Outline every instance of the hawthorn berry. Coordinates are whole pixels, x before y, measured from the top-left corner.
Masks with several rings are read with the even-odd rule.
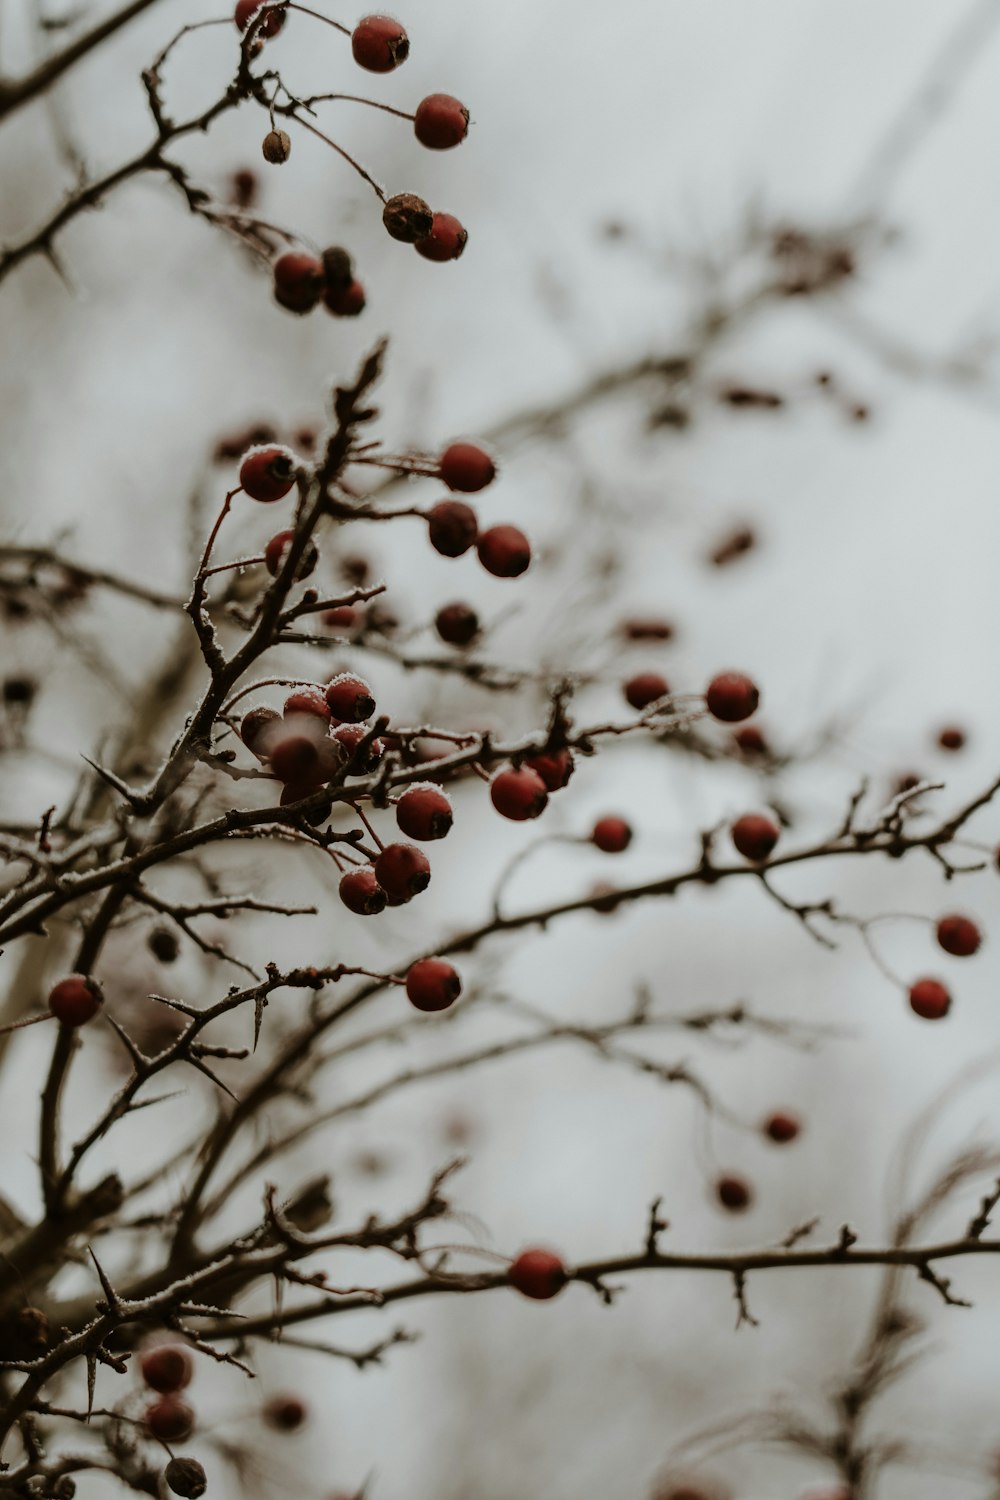
[[[556,1296],[569,1280],[567,1269],[560,1257],[554,1253],[541,1248],[532,1248],[521,1252],[512,1262],[508,1272],[509,1283],[523,1295],[534,1300],[548,1300]]]
[[[726,723],[735,723],[751,717],[759,705],[759,691],[751,679],[744,674],[735,672],[725,672],[713,678],[706,692],[706,706],[714,718]]]
[[[271,130],[264,138],[262,145],[262,155],[269,164],[283,164],[289,159],[291,152],[291,139],[284,130]]]
[[[48,999],[49,1010],[63,1025],[74,1028],[86,1024],[97,1014],[103,1002],[103,993],[97,982],[88,976],[73,974],[58,982],[51,990]]]
[[[715,1187],[716,1197],[721,1205],[729,1212],[743,1212],[751,1206],[753,1196],[752,1190],[745,1180],[734,1175],[724,1175],[717,1180]]]
[[[524,764],[541,778],[548,792],[552,793],[565,787],[575,771],[575,764],[572,754],[569,749],[564,748],[559,750],[544,752],[526,758]]]
[[[271,503],[283,498],[293,487],[295,475],[295,456],[286,448],[274,446],[255,449],[245,456],[240,469],[240,483],[244,491],[251,499],[264,503]]]
[[[764,1122],[763,1131],[767,1138],[777,1144],[786,1144],[796,1139],[800,1133],[801,1127],[799,1120],[794,1116],[784,1111],[778,1111],[769,1116]]]
[[[942,1019],[948,1014],[951,1004],[951,995],[947,988],[937,980],[926,978],[916,981],[909,991],[909,1004],[914,1013],[923,1019],[932,1020]]]
[[[385,227],[390,236],[400,242],[413,244],[427,237],[433,228],[433,213],[426,201],[414,194],[402,193],[390,197],[384,205],[382,219]]]
[[[347,758],[347,766],[350,774],[358,776],[368,774],[375,769],[381,759],[385,749],[384,741],[378,738],[370,740],[366,748],[360,752],[359,747],[369,732],[368,727],[360,724],[343,724],[334,729],[332,738],[343,747]]]
[[[386,892],[379,886],[373,869],[369,866],[347,872],[340,881],[338,890],[341,901],[350,911],[360,915],[371,915],[380,913],[386,907]]]
[[[285,309],[298,314],[306,314],[316,307],[324,291],[324,272],[322,262],[316,257],[304,252],[289,251],[275,261],[272,269],[275,300]]]
[[[537,772],[527,767],[519,769],[510,768],[499,772],[490,783],[490,795],[493,805],[502,816],[513,821],[524,821],[533,819],[541,815],[547,805],[548,793],[544,782]]]
[[[164,1480],[169,1490],[184,1500],[198,1500],[205,1494],[207,1487],[207,1480],[204,1468],[198,1461],[188,1457],[174,1457],[166,1466],[163,1473]]]
[[[256,197],[258,185],[257,175],[253,170],[246,168],[235,170],[232,177],[232,200],[238,208],[245,209],[252,207]],[[240,456],[237,452],[233,457]]]
[[[321,256],[327,288],[343,290],[350,286],[354,278],[353,260],[349,252],[342,246],[330,246],[321,251]]]
[[[177,959],[179,952],[179,943],[174,933],[166,927],[157,927],[149,935],[147,943],[150,950],[160,963],[172,963]]]
[[[324,305],[331,314],[338,317],[354,317],[359,315],[366,307],[366,296],[363,284],[358,279],[354,279],[345,286],[328,285],[323,295]]]
[[[440,638],[448,644],[459,647],[464,647],[470,644],[480,632],[480,622],[477,613],[469,606],[463,603],[454,603],[442,607],[435,616],[435,627]]]
[[[285,23],[288,14],[284,8],[274,8],[268,12],[257,32],[258,37],[269,38],[277,35]],[[237,0],[234,15],[235,24],[242,32],[247,30],[253,18],[261,8],[262,0]]]
[[[365,17],[355,27],[351,40],[354,60],[366,70],[381,73],[391,72],[406,60],[409,52],[409,41],[406,31],[399,22],[389,16],[377,14]]]
[[[266,1423],[276,1430],[285,1432],[294,1431],[304,1425],[308,1416],[308,1407],[298,1396],[281,1394],[272,1398],[265,1403],[262,1414]]]
[[[968,918],[957,914],[952,914],[941,918],[937,924],[936,933],[938,943],[943,950],[954,956],[971,956],[977,952],[982,940],[978,926]]]
[[[300,786],[310,785],[315,786],[319,769],[319,754],[316,739],[310,735],[302,733],[285,734],[273,745],[270,756],[270,767],[276,777],[284,783]]]
[[[259,760],[267,760],[271,748],[282,726],[281,716],[273,709],[261,706],[250,710],[242,719],[239,732],[244,744]]]
[[[430,230],[426,235],[415,242],[415,249],[423,258],[440,263],[456,260],[462,256],[468,240],[468,232],[456,217],[447,213],[437,212],[433,214]]]
[[[405,843],[393,843],[385,847],[376,858],[373,868],[377,882],[385,892],[389,905],[402,905],[427,888],[431,877],[430,864],[425,854],[414,845]]]
[[[407,972],[405,987],[408,998],[415,1008],[424,1012],[436,1012],[449,1008],[461,993],[461,981],[457,972],[451,964],[439,958],[430,958],[416,961]]]
[[[189,1350],[181,1345],[163,1344],[149,1349],[142,1354],[140,1362],[140,1373],[145,1383],[158,1393],[172,1393],[185,1388],[190,1382],[194,1373],[193,1361]]]
[[[596,821],[591,834],[591,842],[604,853],[615,854],[623,852],[629,846],[634,832],[628,822],[618,816],[605,816]]]
[[[322,613],[321,620],[324,625],[331,628],[350,629],[358,623],[359,616],[357,609],[349,605],[334,607]]]
[[[418,106],[414,118],[414,129],[418,141],[427,148],[438,150],[449,149],[459,144],[466,138],[470,118],[468,109],[456,98],[442,93],[435,93],[424,98]]]
[[[434,549],[444,556],[454,558],[463,555],[476,542],[478,534],[478,521],[475,513],[469,505],[461,501],[444,500],[433,505],[427,515],[429,540]]]
[[[944,728],[938,733],[938,746],[945,750],[955,752],[964,748],[966,741],[966,732],[958,726],[949,726]]]
[[[495,464],[489,454],[477,445],[466,442],[455,442],[448,446],[440,456],[438,470],[441,480],[453,491],[472,493],[480,491],[488,486],[496,476]]]
[[[741,816],[731,825],[730,834],[733,843],[739,853],[749,860],[759,862],[766,860],[776,845],[780,836],[780,829],[774,821],[762,814],[747,813]]]
[[[742,754],[750,756],[767,755],[770,748],[762,730],[757,725],[743,725],[733,733],[733,741]]]
[[[431,841],[446,837],[453,824],[453,811],[450,801],[443,791],[432,785],[414,785],[404,792],[396,805],[396,819],[400,830],[409,837],[423,841]]]
[[[666,641],[672,639],[675,632],[673,624],[662,617],[645,616],[629,618],[623,621],[620,628],[624,637],[631,641]]]
[[[283,785],[279,800],[279,807],[290,807],[311,797],[318,791],[323,779],[318,774],[306,780],[296,782],[292,781]],[[315,827],[320,826],[329,815],[329,808],[321,808],[307,812],[304,810],[298,815]]]
[[[144,1417],[145,1426],[151,1436],[166,1444],[183,1441],[189,1437],[194,1429],[195,1415],[191,1407],[174,1395],[165,1395],[158,1401],[149,1405],[145,1410]]]
[[[371,686],[364,680],[349,673],[342,673],[331,680],[325,691],[326,700],[333,718],[342,722],[356,723],[369,719],[375,711],[376,703]]]
[[[275,534],[266,545],[264,555],[266,570],[275,578],[282,568],[289,547],[294,539],[295,533],[289,530]],[[303,553],[295,574],[296,582],[306,578],[315,570],[319,559],[319,553],[315,543],[310,540]]]
[[[670,689],[666,680],[661,674],[653,672],[644,672],[635,675],[623,684],[623,692],[626,700],[630,706],[640,712],[669,694]]]
[[[593,910],[600,915],[612,914],[617,910],[621,900],[621,895],[617,888],[606,882],[598,882],[591,888],[588,899]]]
[[[530,565],[532,556],[530,543],[525,535],[513,525],[501,524],[490,528],[479,536],[477,543],[477,553],[480,563],[491,575],[502,578],[518,577],[526,571]]]

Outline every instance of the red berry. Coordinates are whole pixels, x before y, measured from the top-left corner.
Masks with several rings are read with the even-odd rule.
[[[773,820],[761,814],[748,813],[741,816],[731,825],[730,834],[734,845],[739,853],[749,860],[759,862],[766,860],[776,845],[780,836],[780,829]]]
[[[444,500],[435,504],[428,513],[429,540],[436,551],[449,558],[455,558],[464,554],[477,541],[478,525],[476,514],[465,502]]]
[[[969,919],[960,915],[948,915],[939,920],[936,931],[937,940],[941,948],[955,956],[970,956],[976,953],[981,943],[981,934],[977,925]]]
[[[438,958],[430,958],[417,961],[411,966],[406,977],[406,993],[413,1006],[420,1011],[433,1012],[444,1010],[451,1006],[461,993],[461,981],[457,972],[451,964]]]
[[[438,150],[448,149],[455,146],[465,139],[469,124],[469,112],[459,100],[442,93],[435,93],[423,99],[415,111],[414,128],[418,141],[426,147]]]
[[[947,988],[937,980],[927,978],[917,981],[909,990],[909,1005],[916,1015],[926,1020],[938,1020],[947,1015],[951,1005],[951,995]]]
[[[175,1396],[167,1395],[158,1401],[148,1406],[144,1414],[145,1425],[150,1435],[164,1443],[172,1443],[184,1441],[190,1436],[194,1428],[195,1416],[191,1407]]]
[[[667,681],[661,674],[653,672],[644,672],[631,677],[623,686],[623,692],[626,700],[631,707],[641,712],[654,703],[668,695],[670,691]]]
[[[237,0],[234,15],[235,24],[242,31],[246,31],[252,19],[261,6],[262,0]],[[280,31],[285,22],[287,14],[285,9],[274,9],[269,12],[258,29],[257,33],[258,37],[273,37]]]
[[[324,612],[321,617],[323,624],[329,628],[342,629],[349,629],[356,625],[359,618],[358,612],[353,606],[345,605],[334,607]]]
[[[294,485],[295,461],[293,454],[287,449],[275,446],[255,449],[246,455],[240,469],[240,484],[251,499],[265,503],[269,503],[282,499]]]
[[[403,905],[425,889],[429,883],[431,874],[430,864],[424,852],[413,845],[404,843],[396,843],[385,846],[374,863],[374,871],[376,879],[385,892],[390,905]]]
[[[518,770],[508,769],[499,772],[490,783],[490,794],[493,805],[502,816],[514,821],[524,821],[536,818],[544,811],[548,800],[548,792],[542,778],[530,768],[524,767]]]
[[[325,725],[330,723],[331,715],[329,707],[321,689],[312,687],[299,688],[286,698],[283,711],[286,719],[301,714],[310,715],[320,720]]]
[[[315,308],[323,295],[325,280],[323,263],[316,257],[306,253],[293,251],[282,254],[273,265],[274,290],[275,300],[284,308],[298,314],[305,314]]]
[[[295,536],[293,531],[288,530],[279,533],[272,537],[265,547],[265,567],[272,577],[276,577],[283,566],[288,549]],[[303,553],[295,574],[296,581],[306,578],[314,571],[318,563],[319,555],[316,545],[310,540]]]
[[[730,1212],[743,1212],[751,1206],[753,1194],[750,1187],[743,1179],[732,1175],[725,1175],[716,1182],[716,1195],[721,1205]]]
[[[605,816],[596,822],[592,831],[591,840],[597,848],[606,853],[615,854],[623,852],[630,844],[633,834],[631,826],[622,818],[615,816]]]
[[[566,1267],[559,1256],[547,1250],[535,1248],[523,1251],[513,1260],[508,1273],[510,1284],[523,1295],[534,1300],[548,1300],[556,1296],[569,1280]]]
[[[354,278],[347,286],[328,286],[323,296],[324,305],[334,315],[340,317],[356,317],[363,311],[366,305],[366,296],[363,284]]]
[[[367,775],[376,768],[382,757],[385,747],[384,742],[377,738],[370,740],[364,751],[359,751],[359,746],[369,733],[369,728],[360,724],[345,724],[337,727],[333,732],[333,739],[344,747],[347,757],[347,765],[349,774],[357,776]]]
[[[358,677],[344,673],[331,680],[325,693],[327,703],[334,718],[343,722],[358,723],[371,717],[375,710],[376,704],[370,684]]]
[[[451,214],[436,211],[433,215],[429,232],[415,242],[415,248],[422,257],[434,262],[443,263],[456,260],[462,256],[468,240],[468,232],[459,220]]]
[[[282,726],[281,716],[274,710],[266,707],[257,707],[249,711],[242,719],[239,732],[244,744],[259,760],[266,760]]]
[[[318,774],[299,782],[289,782],[283,785],[279,800],[279,806],[283,808],[291,807],[313,796],[322,784],[324,778]],[[320,808],[309,812],[303,811],[298,815],[317,828],[329,817],[329,808]]]
[[[298,733],[286,734],[273,745],[270,756],[270,767],[276,777],[286,784],[311,785],[317,784],[319,768],[319,754],[316,739],[310,735]]]
[[[90,1021],[98,1012],[103,1001],[103,994],[99,985],[89,976],[74,974],[59,981],[50,992],[48,1000],[50,1012],[63,1024],[70,1027],[79,1027]]]
[[[765,1121],[763,1127],[764,1133],[773,1143],[784,1144],[795,1140],[800,1133],[801,1128],[800,1123],[796,1117],[786,1112],[779,1111],[769,1116]]]
[[[674,627],[672,623],[660,617],[633,617],[622,622],[621,630],[626,639],[633,641],[669,641],[674,635]]]
[[[451,803],[445,793],[435,786],[413,786],[403,793],[396,805],[397,823],[401,831],[409,837],[423,841],[431,841],[446,837],[454,822]]]
[[[183,1346],[167,1344],[151,1348],[142,1355],[140,1365],[141,1375],[146,1384],[161,1394],[175,1392],[187,1387],[193,1377],[194,1369],[190,1352]]]
[[[503,578],[518,577],[530,567],[532,553],[529,541],[519,529],[509,524],[493,526],[480,535],[477,544],[477,553],[481,564],[491,575]]]
[[[958,727],[950,726],[942,729],[938,736],[938,744],[940,748],[953,752],[961,750],[967,741],[965,731]]]
[[[369,865],[363,868],[350,871],[343,876],[339,884],[339,895],[342,902],[351,911],[360,915],[379,914],[386,907],[386,893],[378,884],[374,871]]]
[[[745,725],[733,732],[733,740],[738,749],[745,755],[752,756],[765,755],[769,753],[769,747],[761,729],[755,725]]]
[[[706,693],[706,704],[711,714],[720,721],[727,723],[739,722],[750,717],[756,710],[759,704],[759,691],[748,676],[736,672],[726,672],[716,676],[711,682]]]
[[[445,449],[439,460],[439,473],[442,480],[451,490],[467,493],[477,492],[487,487],[495,479],[496,469],[490,455],[477,445],[466,442],[454,442]]]
[[[409,40],[406,32],[399,22],[385,15],[373,15],[364,18],[357,25],[352,35],[352,50],[355,61],[364,68],[377,73],[386,73],[392,71],[406,60],[409,50]]]
[[[266,1424],[279,1431],[295,1431],[307,1421],[308,1410],[304,1402],[298,1397],[291,1395],[279,1395],[270,1399],[265,1405],[262,1413]]]
[[[455,603],[441,607],[435,618],[435,627],[440,638],[448,644],[464,648],[471,643],[479,632],[480,626],[478,615],[471,607],[462,603]]]
[[[526,758],[524,764],[541,778],[548,792],[552,793],[565,787],[575,771],[575,764],[571,752],[565,748],[560,750],[540,753]]]

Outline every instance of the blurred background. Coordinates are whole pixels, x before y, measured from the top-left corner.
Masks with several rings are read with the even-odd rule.
[[[384,599],[414,653],[438,649],[429,624],[439,603],[465,598],[490,625],[483,654],[498,664],[592,673],[576,707],[581,723],[619,713],[621,676],[650,666],[689,692],[729,665],[754,675],[781,773],[630,742],[584,765],[537,829],[501,824],[476,789],[464,793],[428,899],[369,930],[336,907],[328,877],[301,860],[247,873],[321,905],[315,921],[258,924],[240,951],[280,960],[381,962],[483,918],[499,869],[542,833],[585,834],[599,813],[622,813],[637,835],[619,861],[570,843],[540,848],[512,876],[510,908],[686,867],[701,830],[751,807],[779,806],[792,843],[830,835],[864,776],[876,809],[907,773],[945,784],[924,805],[956,807],[997,774],[997,273],[1000,221],[995,175],[1000,4],[889,0],[623,0],[622,5],[416,0],[407,66],[386,79],[359,75],[337,33],[295,14],[267,54],[298,94],[353,88],[406,110],[432,90],[459,95],[474,119],[468,143],[441,156],[421,150],[405,123],[353,104],[326,105],[325,127],[391,191],[415,191],[467,224],[470,242],[459,263],[433,266],[385,236],[375,196],[330,149],[299,130],[284,168],[261,161],[264,116],[246,107],[173,152],[222,201],[241,168],[257,173],[259,213],[316,243],[348,246],[369,294],[361,319],[295,318],[274,304],[267,275],[241,245],[193,217],[169,183],[143,176],[76,220],[58,241],[64,280],[43,257],[27,261],[0,286],[0,419],[4,541],[41,545],[183,597],[192,535],[233,481],[211,458],[222,436],[265,421],[284,434],[323,424],[331,381],[348,377],[379,334],[391,337],[379,432],[389,447],[434,450],[457,435],[491,439],[503,468],[482,513],[525,527],[540,563],[516,586],[432,553],[416,522],[349,538],[389,586]],[[282,1185],[330,1169],[344,1216],[409,1201],[443,1160],[466,1154],[455,1237],[507,1254],[539,1241],[578,1261],[639,1248],[651,1199],[662,1196],[670,1248],[768,1246],[817,1216],[816,1243],[832,1242],[844,1222],[874,1245],[959,1149],[996,1144],[996,870],[946,885],[930,859],[789,871],[779,886],[794,901],[831,896],[856,915],[970,913],[987,932],[982,956],[968,965],[937,952],[926,922],[885,922],[871,934],[893,975],[945,977],[957,996],[946,1024],[924,1026],[851,928],[828,951],[756,887],[694,892],[491,944],[470,969],[482,985],[570,1023],[620,1016],[643,984],[661,1015],[746,1005],[780,1027],[666,1031],[655,1051],[702,1077],[718,1106],[567,1043],[400,1092],[307,1141],[282,1167]],[[421,1340],[365,1370],[279,1347],[260,1363],[264,1391],[299,1390],[314,1414],[304,1434],[261,1441],[253,1401],[237,1372],[204,1374],[197,1392],[214,1495],[354,1492],[428,1500],[666,1496],[684,1480],[732,1500],[792,1500],[836,1477],[823,1455],[782,1439],[799,1424],[822,1427],[868,1336],[881,1278],[856,1270],[751,1276],[746,1294],[759,1326],[742,1326],[725,1277],[637,1275],[610,1309],[580,1286],[541,1308],[503,1293],[406,1306],[401,1322]],[[30,708],[7,694],[1,816],[29,818],[66,797],[81,764],[116,732],[180,629],[170,614],[104,595],[48,619],[7,617],[2,673],[33,683]],[[956,1263],[953,1288],[976,1309],[951,1308],[913,1276],[902,1300],[927,1326],[909,1348],[922,1356],[880,1398],[871,1431],[901,1451],[870,1492],[883,1500],[995,1494],[999,1303],[991,1260]],[[45,220],[77,178],[107,172],[150,139],[140,71],[201,5],[162,0],[2,129],[0,241],[12,245]],[[518,732],[540,725],[542,697],[489,693],[448,674],[403,674],[388,657],[302,655],[299,671],[361,663],[399,719]],[[9,1196],[33,1212],[33,1083],[48,1046],[36,1027],[5,1056],[1,1158]],[[166,103],[179,117],[218,98],[235,65],[235,34],[220,26],[185,38],[166,71]],[[37,56],[39,7],[3,0],[0,61],[16,77]],[[164,982],[125,932],[111,948],[123,1007]],[[718,1210],[710,1185],[725,1168],[753,1183],[754,1207],[739,1219]],[[758,1122],[778,1106],[801,1116],[802,1139],[782,1149],[762,1140]],[[931,1232],[960,1233],[991,1179],[970,1180]],[[626,646],[621,620],[644,613],[670,619],[671,641]],[[260,550],[274,517],[238,512],[229,555]],[[173,993],[210,994],[201,954],[182,952]],[[352,1094],[400,1065],[392,1049],[346,1075]],[[969,829],[971,859],[998,844],[1000,819],[989,810]],[[375,1338],[386,1316],[331,1324],[333,1343]],[[111,1087],[115,1060],[95,1049],[88,1087]],[[468,1020],[479,1043],[499,1033],[499,1005]],[[9,986],[25,979],[14,952],[0,958]],[[966,735],[959,754],[938,745],[948,725]],[[755,544],[717,560],[740,528]],[[415,1049],[425,1064],[440,1043],[430,1029]],[[237,1478],[218,1456],[224,1447],[244,1456]],[[949,1089],[917,1140],[913,1122]],[[645,361],[684,361],[650,377]]]

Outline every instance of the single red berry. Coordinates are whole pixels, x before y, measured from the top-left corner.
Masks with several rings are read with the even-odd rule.
[[[569,1280],[567,1269],[559,1256],[545,1249],[533,1248],[521,1252],[512,1262],[508,1273],[510,1284],[523,1295],[534,1300],[548,1300],[556,1296]]]
[[[249,711],[243,718],[240,725],[240,736],[247,748],[260,760],[267,760],[271,748],[282,728],[281,716],[274,710],[266,707],[257,707]]]
[[[495,465],[490,455],[477,445],[466,442],[454,442],[446,448],[439,459],[439,476],[450,490],[466,493],[478,492],[487,487],[496,477]]]
[[[955,726],[950,726],[942,729],[938,736],[938,744],[940,748],[953,752],[961,750],[966,744],[966,734],[964,730]]]
[[[670,690],[667,681],[661,674],[653,672],[643,672],[632,677],[623,685],[623,693],[630,706],[640,712],[669,694]]]
[[[368,866],[347,872],[342,878],[339,884],[339,895],[342,902],[351,912],[361,915],[379,914],[386,907],[386,892],[379,886],[373,869]]]
[[[207,1480],[204,1468],[198,1461],[187,1457],[174,1457],[166,1466],[163,1472],[163,1477],[168,1489],[185,1500],[198,1500],[205,1494],[207,1487]]]
[[[730,1212],[743,1212],[751,1206],[753,1195],[750,1186],[741,1178],[731,1175],[725,1175],[717,1180],[715,1191],[721,1205]]]
[[[283,710],[286,719],[299,714],[310,715],[320,720],[325,724],[329,724],[331,720],[331,713],[322,689],[311,687],[297,689],[286,698]]]
[[[270,503],[282,499],[294,485],[295,467],[294,455],[287,449],[275,446],[255,449],[246,455],[240,469],[240,483],[245,492],[251,499],[265,503]]]
[[[415,785],[403,793],[396,805],[396,819],[400,830],[409,837],[423,841],[431,841],[446,837],[453,824],[453,811],[450,801],[443,791],[432,785],[419,786]]]
[[[376,879],[385,892],[389,905],[400,905],[406,903],[426,888],[430,881],[431,873],[430,864],[424,852],[413,845],[404,843],[395,843],[386,846],[374,862],[374,871]]]
[[[591,833],[591,841],[603,852],[613,854],[621,853],[629,846],[634,832],[628,822],[618,816],[604,816],[596,822]]]
[[[947,988],[937,980],[925,978],[914,983],[909,992],[909,1004],[914,1013],[923,1019],[932,1020],[941,1019],[948,1014],[951,1004],[951,995]]]
[[[50,992],[48,1002],[50,1012],[64,1025],[77,1028],[87,1023],[98,1013],[104,998],[100,987],[91,977],[78,974],[73,974],[57,982]]]
[[[194,1371],[193,1360],[188,1349],[180,1345],[163,1344],[147,1350],[141,1357],[140,1368],[143,1381],[159,1393],[172,1393],[185,1388],[191,1381]]]
[[[451,964],[439,958],[430,958],[417,961],[411,966],[406,977],[406,993],[411,1003],[416,1009],[426,1012],[436,1012],[449,1008],[459,996],[462,988],[460,976]]]
[[[435,504],[428,513],[429,540],[436,551],[449,558],[455,558],[464,554],[476,542],[478,534],[478,522],[475,512],[465,502],[445,500]]]
[[[982,943],[981,933],[977,925],[967,917],[953,914],[941,918],[937,924],[936,933],[938,943],[942,949],[955,956],[970,956],[976,953]]]
[[[330,313],[339,317],[356,317],[363,311],[366,305],[366,296],[363,284],[358,279],[354,279],[345,287],[329,285],[323,295],[323,303]]]
[[[477,553],[480,563],[491,575],[502,578],[518,577],[526,571],[530,565],[532,556],[530,543],[525,535],[517,528],[508,524],[495,526],[480,534],[477,544]]]
[[[761,814],[748,813],[741,816],[731,825],[730,834],[734,845],[739,853],[749,860],[756,862],[761,862],[767,859],[775,847],[780,836],[780,829],[773,820]]]
[[[240,31],[246,31],[252,19],[261,7],[262,0],[237,0],[234,15],[235,23]],[[282,28],[287,17],[286,10],[276,8],[269,11],[258,29],[257,36],[266,38],[275,36]]]
[[[447,643],[459,647],[465,647],[473,641],[480,631],[480,620],[474,609],[463,603],[454,603],[442,607],[435,616],[435,627],[440,638]]]
[[[308,1409],[305,1403],[295,1395],[282,1395],[273,1397],[265,1403],[262,1414],[266,1423],[276,1430],[286,1432],[294,1431],[303,1426],[308,1417]]]
[[[358,723],[371,717],[375,710],[376,704],[372,689],[368,683],[356,676],[344,673],[332,679],[327,686],[325,694],[332,716],[342,722]]]
[[[194,1428],[195,1414],[189,1405],[175,1396],[165,1395],[160,1400],[149,1405],[144,1412],[145,1427],[151,1436],[167,1444],[184,1441],[190,1436]]]
[[[755,725],[743,725],[737,730],[733,732],[733,741],[742,754],[749,756],[758,756],[768,754],[770,748],[761,729]]]
[[[427,234],[415,242],[415,248],[422,257],[434,262],[444,263],[460,259],[468,241],[468,232],[461,222],[453,215],[442,212],[435,212],[432,217],[431,227]]]
[[[382,217],[384,226],[391,237],[403,243],[415,244],[430,234],[433,227],[433,213],[426,201],[411,192],[391,196],[384,205]]]
[[[265,547],[265,567],[272,577],[276,577],[283,566],[289,547],[294,539],[295,533],[291,530],[280,532],[272,537]],[[295,579],[299,581],[309,576],[316,568],[319,558],[319,553],[315,543],[310,540],[303,553],[295,573]]]
[[[307,313],[317,306],[324,290],[324,270],[322,262],[314,256],[303,252],[287,252],[276,260],[273,267],[274,293],[276,301],[287,310],[300,314]]]
[[[449,149],[461,143],[467,135],[470,117],[467,109],[457,98],[441,93],[435,93],[423,99],[415,112],[414,127],[417,140],[426,147],[438,150]]]
[[[512,768],[501,771],[493,779],[490,785],[490,794],[493,805],[502,816],[514,821],[524,821],[536,818],[544,811],[548,800],[548,792],[542,778],[533,770],[523,767],[518,770]]]
[[[359,617],[358,611],[352,606],[344,605],[334,607],[324,612],[321,617],[322,623],[329,628],[340,629],[350,629],[358,623]]]
[[[349,773],[356,776],[367,775],[377,767],[384,753],[385,747],[383,740],[378,738],[372,739],[363,751],[358,748],[369,733],[367,726],[359,724],[342,724],[333,731],[333,739],[343,747],[347,757],[347,765]]]
[[[661,617],[644,616],[630,618],[622,622],[621,631],[625,638],[632,641],[666,641],[672,639],[675,632],[673,623]]]
[[[764,1122],[763,1129],[765,1135],[773,1142],[779,1144],[789,1143],[797,1138],[801,1130],[800,1122],[795,1116],[783,1111],[778,1111],[769,1116]]]
[[[748,676],[736,672],[725,672],[713,678],[706,692],[706,704],[713,717],[725,723],[739,722],[750,717],[756,710],[759,704],[759,691]]]
[[[560,790],[567,785],[575,770],[575,762],[569,749],[564,748],[556,751],[543,752],[526,758],[523,764],[539,776],[550,793]]]
[[[384,73],[392,71],[406,60],[409,52],[409,41],[406,31],[398,21],[385,15],[372,15],[362,19],[352,33],[352,51],[354,59],[359,65],[370,71]]]
[[[273,744],[270,755],[270,767],[276,777],[284,783],[302,785],[316,784],[319,766],[319,755],[316,739],[310,735],[298,733],[287,733]]]

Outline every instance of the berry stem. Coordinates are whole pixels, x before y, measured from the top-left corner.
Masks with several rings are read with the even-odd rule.
[[[284,8],[302,12],[332,27],[348,37],[352,34],[350,28],[324,15],[298,3],[294,0],[289,0]]]
[[[387,195],[383,189],[360,163],[345,150],[316,127],[293,110],[289,110],[289,116],[301,126],[315,135],[339,154],[372,188],[382,203],[387,202]]]

